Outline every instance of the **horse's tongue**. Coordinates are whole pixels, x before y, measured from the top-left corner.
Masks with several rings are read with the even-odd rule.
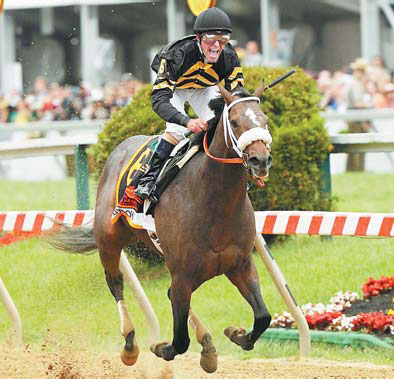
[[[265,185],[264,181],[260,178],[256,177],[252,178],[254,179],[258,187],[261,188],[265,186]]]

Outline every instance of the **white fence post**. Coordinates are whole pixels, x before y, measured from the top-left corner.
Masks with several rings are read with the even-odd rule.
[[[0,276],[0,298],[2,301],[12,322],[13,327],[12,328],[11,342],[13,347],[19,346],[22,342],[22,325],[20,317],[18,311]]]
[[[148,323],[151,341],[153,343],[157,343],[160,339],[160,328],[159,323],[157,317],[149,300],[131,265],[126,256],[122,250],[120,261],[120,269],[124,276],[125,281],[127,282],[131,289],[137,302],[142,310]]]
[[[294,319],[299,331],[300,345],[300,356],[307,357],[311,355],[311,342],[309,328],[308,324],[305,318],[297,304],[287,284],[285,279],[276,262],[272,256],[261,234],[256,234],[255,246],[265,265],[282,298],[287,306]]]

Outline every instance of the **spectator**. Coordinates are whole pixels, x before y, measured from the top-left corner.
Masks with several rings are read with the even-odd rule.
[[[345,111],[347,107],[347,94],[348,88],[353,77],[347,73],[346,74],[347,69],[346,67],[341,70],[335,71],[333,75],[332,84],[332,96],[334,97],[337,111]]]
[[[319,104],[322,109],[329,107],[335,110],[337,109],[337,105],[333,89],[333,82],[331,74],[328,70],[323,70],[318,74],[317,83],[318,88],[322,96],[321,100]]]
[[[349,109],[356,109],[367,108],[371,105],[367,101],[367,92],[366,88],[367,76],[366,78],[367,62],[362,58],[357,58],[350,66],[352,70],[352,79],[349,86],[347,94],[347,104]]]
[[[256,41],[252,40],[247,42],[245,49],[244,56],[242,60],[242,65],[245,66],[249,67],[254,66],[259,66],[263,65],[263,55],[260,53],[258,44]]]
[[[4,97],[0,97],[0,123],[9,122],[10,110],[10,108],[8,102]]]
[[[387,107],[392,108],[394,108],[394,83],[387,83],[384,88],[384,94],[386,99],[387,105]]]
[[[368,101],[368,95],[366,87],[366,77],[367,63],[365,59],[361,58],[357,58],[350,66],[352,70],[352,79],[348,88],[347,103],[349,109],[360,109],[367,108],[371,105]],[[349,171],[364,171],[364,163],[365,157],[364,153],[352,153],[348,154],[347,169]],[[349,122],[348,127],[350,133],[365,133],[370,125],[369,123],[352,121],[354,122]]]
[[[13,122],[17,124],[22,124],[31,121],[31,112],[28,107],[26,101],[22,98],[21,97],[16,106],[14,114]]]
[[[382,93],[386,84],[390,82],[390,72],[386,67],[383,58],[379,55],[374,57],[370,65],[368,66],[367,71],[368,80],[372,81],[376,84],[377,88]]]
[[[387,101],[385,96],[378,89],[376,82],[372,81],[367,81],[366,85],[366,89],[368,94],[367,100],[373,108],[386,108],[387,106]]]

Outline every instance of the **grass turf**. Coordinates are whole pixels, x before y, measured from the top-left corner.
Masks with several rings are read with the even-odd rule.
[[[91,348],[118,351],[124,343],[119,331],[119,322],[116,305],[106,285],[103,271],[97,254],[90,256],[69,255],[51,250],[41,241],[30,239],[0,249],[0,274],[17,306],[23,322],[24,342],[37,347],[50,341],[53,348],[67,344],[71,341],[76,347],[88,344]],[[271,249],[299,304],[310,302],[327,302],[334,293],[340,290],[361,291],[361,286],[368,276],[376,277],[392,275],[389,262],[394,261],[394,241],[390,239],[376,239],[345,237],[336,237],[329,241],[316,237],[297,236],[276,244]],[[211,331],[219,354],[233,355],[242,359],[253,358],[271,358],[298,355],[298,344],[293,342],[275,342],[259,341],[252,352],[245,352],[227,340],[222,332],[225,327],[232,325],[251,327],[253,318],[251,310],[235,288],[222,276],[205,283],[193,296],[192,307]],[[392,212],[394,208],[394,199],[390,194],[390,186],[393,181],[393,175],[380,175],[364,173],[339,175],[333,178],[333,192],[340,197],[337,210],[348,211]],[[49,182],[50,187],[49,194],[44,183],[0,182],[3,193],[11,194],[6,198],[0,195],[0,209],[6,210],[53,209],[75,209],[75,188],[72,179],[61,183]],[[145,263],[133,260],[132,264],[143,285],[159,319],[163,338],[171,341],[172,325],[171,306],[165,295],[171,280],[164,267],[148,267]],[[392,364],[392,352],[376,348],[351,348],[317,343],[313,343],[312,356],[330,359],[366,361],[376,363]],[[255,260],[260,276],[263,297],[271,313],[284,311],[285,307],[267,272],[260,259],[255,255]],[[126,289],[126,300],[137,329],[137,337],[143,349],[147,349],[149,342],[149,329],[130,292]],[[8,337],[10,327],[5,310],[0,306],[0,341]],[[192,337],[191,350],[199,351],[200,347]],[[374,187],[369,192],[367,183]]]

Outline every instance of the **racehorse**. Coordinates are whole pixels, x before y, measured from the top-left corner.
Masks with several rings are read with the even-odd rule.
[[[189,348],[188,319],[195,332],[198,341],[203,347],[200,364],[206,372],[216,371],[217,358],[210,334],[190,307],[192,293],[206,281],[223,273],[234,284],[252,308],[254,315],[253,329],[247,334],[241,327],[227,327],[224,332],[230,340],[245,350],[252,350],[255,342],[270,324],[271,316],[262,299],[257,271],[251,256],[256,235],[254,212],[247,193],[248,174],[259,180],[268,175],[271,164],[270,148],[271,138],[267,126],[267,118],[259,106],[259,96],[263,89],[259,87],[252,96],[244,90],[231,93],[219,86],[223,100],[222,111],[216,127],[209,132],[211,141],[208,147],[207,132],[204,137],[205,151],[198,152],[183,168],[162,194],[154,212],[156,230],[172,280],[168,293],[173,313],[173,339],[171,343],[163,342],[151,346],[151,350],[158,356],[168,361]],[[128,314],[123,295],[123,277],[118,265],[122,249],[140,240],[154,251],[158,252],[145,230],[133,229],[124,222],[122,216],[116,224],[111,223],[111,215],[117,202],[115,188],[119,175],[130,157],[149,137],[145,136],[133,136],[122,142],[111,154],[99,179],[93,228],[87,233],[80,233],[80,239],[74,237],[78,230],[70,228],[70,236],[63,238],[63,250],[82,253],[97,248],[103,265],[108,286],[117,303],[125,345],[121,354],[122,361],[127,365],[132,365],[136,362],[139,352],[133,324]],[[77,247],[72,244],[78,240]]]

